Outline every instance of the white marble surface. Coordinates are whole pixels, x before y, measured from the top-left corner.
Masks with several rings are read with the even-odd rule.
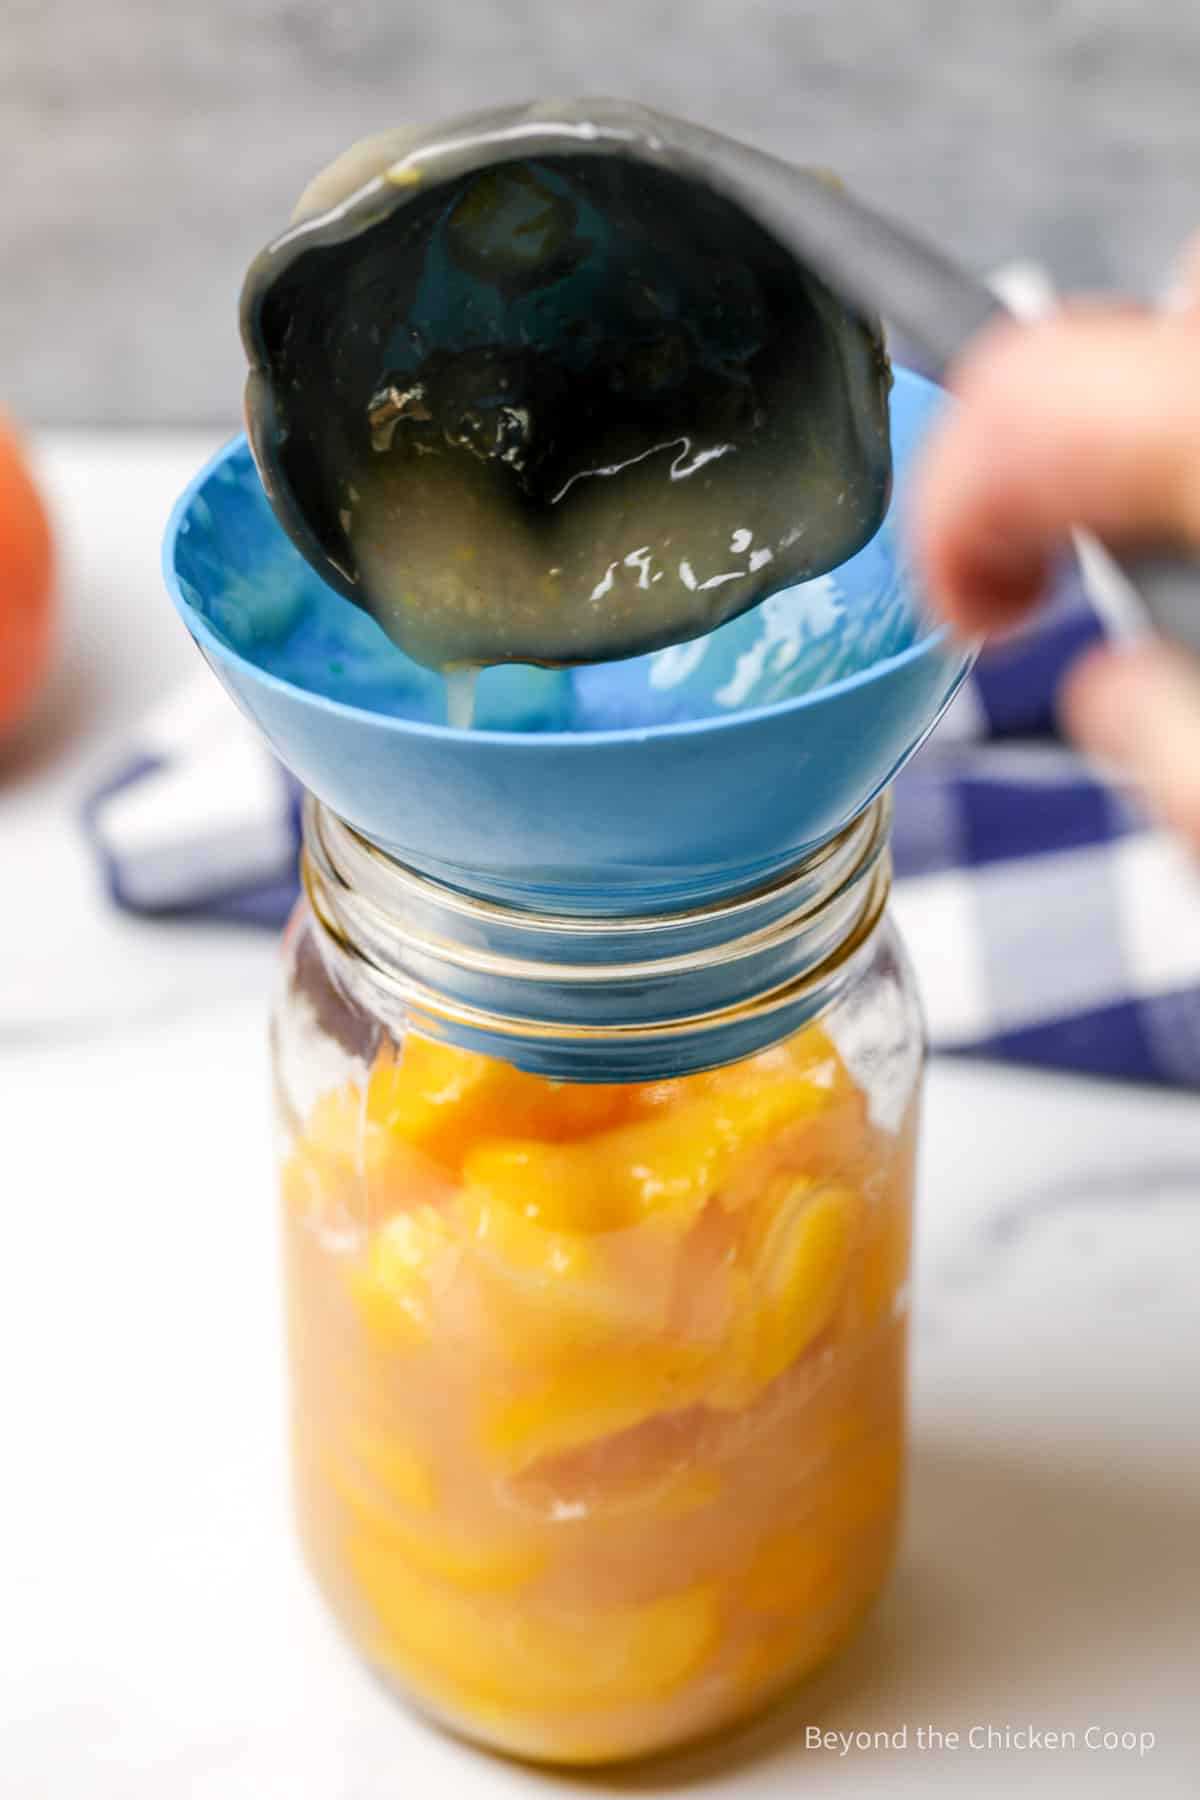
[[[297,1564],[287,1519],[280,1314],[269,1150],[263,1021],[272,947],[258,935],[137,925],[107,915],[74,832],[72,808],[129,711],[195,663],[158,590],[156,536],[170,496],[205,446],[198,441],[52,438],[42,451],[70,545],[68,650],[58,688],[31,736],[0,764],[4,948],[0,969],[0,1112],[4,1254],[0,1258],[0,1413],[5,1423],[0,1579],[0,1792],[25,1800],[387,1800],[397,1796],[512,1797],[554,1792],[782,1796],[1194,1796],[1200,1763],[1200,1423],[1200,1110],[1192,1099],[977,1065],[935,1064],[931,1074],[919,1231],[912,1499],[900,1571],[862,1640],[793,1712],[718,1755],[582,1783],[506,1766],[450,1742],[389,1704],[336,1642]],[[970,1748],[971,1728],[1077,1732],[1077,1749]],[[805,1751],[805,1724],[833,1732],[908,1732],[908,1747]],[[1154,1735],[1133,1750],[1088,1748],[1087,1730]],[[918,1729],[962,1733],[959,1749],[918,1749]]]

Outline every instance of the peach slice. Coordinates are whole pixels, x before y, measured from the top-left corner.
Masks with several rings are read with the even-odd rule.
[[[382,1628],[377,1654],[422,1689],[434,1682],[449,1689],[462,1708],[502,1706],[534,1715],[577,1710],[589,1713],[666,1699],[697,1674],[719,1640],[720,1612],[715,1589],[701,1584],[643,1604],[543,1614],[519,1604],[481,1605],[397,1566],[381,1567],[370,1546],[351,1540],[350,1565]]]
[[[498,1059],[409,1032],[399,1047],[384,1046],[377,1058],[368,1087],[366,1111],[370,1123],[456,1172],[473,1144],[478,1138],[516,1131],[553,1141],[575,1137],[610,1126],[630,1106],[630,1090],[620,1086],[575,1084],[545,1080]]]
[[[348,1448],[353,1460],[388,1502],[408,1511],[419,1513],[432,1513],[437,1503],[437,1483],[431,1462],[415,1446],[407,1442],[393,1426],[385,1432],[359,1427],[349,1433]]]
[[[450,1269],[455,1245],[443,1213],[424,1203],[394,1216],[373,1235],[364,1257],[348,1269],[349,1286],[360,1317],[369,1333],[388,1346],[413,1347],[426,1341],[432,1333],[435,1290]]]
[[[418,1525],[351,1505],[358,1527],[354,1535],[359,1580],[370,1597],[393,1594],[416,1576],[471,1594],[510,1594],[527,1586],[546,1566],[550,1554],[547,1545],[507,1540],[501,1534],[485,1539],[433,1527],[427,1521]]]
[[[549,1229],[469,1188],[452,1210],[471,1254],[467,1278],[472,1282],[474,1314],[468,1327],[483,1346],[483,1354],[518,1368],[550,1368],[567,1359],[617,1348],[620,1340],[657,1331],[664,1324],[670,1296],[673,1260],[636,1254],[644,1247]]]
[[[704,1394],[712,1357],[711,1349],[651,1339],[641,1345],[605,1351],[565,1363],[542,1381],[513,1396],[486,1402],[481,1417],[481,1443],[491,1467],[512,1476],[543,1458],[556,1456],[627,1430],[659,1414],[679,1411],[696,1403]]]
[[[800,1358],[831,1322],[844,1288],[862,1210],[861,1196],[848,1187],[820,1187],[802,1178],[776,1178],[760,1202],[759,1239],[741,1276],[741,1297],[708,1395],[711,1405],[736,1410],[751,1403],[761,1391]]]
[[[482,1143],[466,1155],[463,1175],[468,1186],[552,1229],[597,1232],[620,1229],[648,1219],[662,1220],[678,1230],[687,1230],[742,1157],[771,1144],[775,1135],[824,1106],[824,1093],[801,1073],[720,1088],[666,1109],[661,1115],[617,1128],[578,1143],[553,1145],[516,1137]]]

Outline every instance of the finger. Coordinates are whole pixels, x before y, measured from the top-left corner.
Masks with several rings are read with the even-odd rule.
[[[1096,651],[1084,658],[1068,676],[1059,702],[1068,732],[1085,748],[1120,765],[1143,786],[1151,803],[1166,821],[1200,847],[1200,665],[1184,653],[1150,642],[1120,651]]]
[[[1200,542],[1200,333],[1182,319],[1148,318],[1124,311],[1082,313],[1030,327],[1006,325],[987,334],[961,364],[952,384],[960,400],[935,431],[919,467],[910,520],[915,553],[936,604],[965,629],[998,629],[1012,623],[1036,601],[1072,525],[1088,526],[1109,540],[1190,537]]]

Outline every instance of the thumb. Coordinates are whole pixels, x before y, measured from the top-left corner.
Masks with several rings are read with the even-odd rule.
[[[1200,661],[1160,643],[1146,643],[1123,649],[1093,652],[1076,665],[1065,682],[1059,703],[1068,732],[1086,749],[1121,765],[1145,790],[1148,799],[1165,821],[1200,847]]]

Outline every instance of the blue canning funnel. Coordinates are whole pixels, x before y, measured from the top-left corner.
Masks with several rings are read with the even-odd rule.
[[[559,671],[507,664],[484,671],[479,682],[475,730],[449,728],[443,678],[406,657],[371,618],[318,576],[275,520],[244,438],[227,445],[183,493],[169,524],[164,553],[166,580],[185,623],[221,682],[300,782],[365,837],[421,873],[484,898],[545,910],[604,916],[674,910],[745,890],[783,871],[855,816],[887,785],[937,721],[970,664],[970,651],[929,619],[905,556],[899,521],[916,449],[945,399],[933,384],[898,368],[891,403],[892,503],[879,531],[862,550],[830,574],[785,590],[703,638],[630,659]]]

